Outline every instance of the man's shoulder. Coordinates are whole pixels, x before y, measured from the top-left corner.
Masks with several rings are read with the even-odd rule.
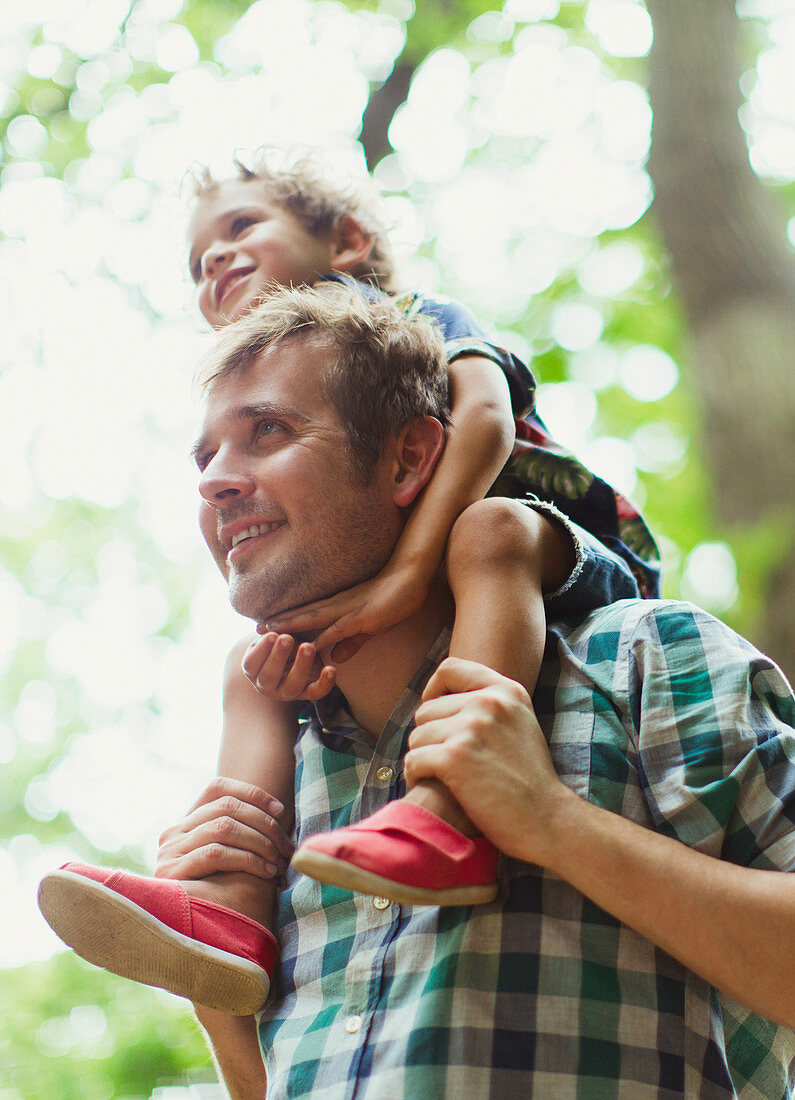
[[[592,634],[620,631],[623,635],[640,634],[650,630],[656,637],[662,632],[660,639],[677,640],[691,636],[694,631],[704,631],[725,637],[727,641],[744,641],[736,632],[709,612],[694,604],[683,600],[630,598],[597,608],[582,620],[568,623],[567,632],[571,634],[580,633]]]
[[[587,663],[607,659],[619,663],[639,662],[649,668],[659,665],[661,669],[669,669],[679,662],[700,663],[710,667],[723,662],[746,664],[760,660],[772,665],[751,643],[709,612],[687,601],[667,599],[627,599],[596,609],[580,621],[568,620],[560,624],[549,623],[551,632],[558,635],[566,647]]]
[[[579,663],[592,667],[606,661],[612,664],[611,684],[627,683],[631,679],[669,681],[697,680],[712,693],[732,691],[793,702],[792,687],[777,664],[753,644],[711,613],[690,602],[670,599],[628,599],[595,610],[579,623],[550,624],[550,630],[559,636],[563,649]]]

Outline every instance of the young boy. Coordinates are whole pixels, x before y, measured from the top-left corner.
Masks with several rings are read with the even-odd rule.
[[[334,685],[333,661],[346,660],[370,634],[386,630],[421,605],[434,574],[443,563],[456,608],[450,653],[482,663],[533,689],[542,657],[545,632],[544,599],[553,602],[556,616],[583,611],[627,596],[656,594],[658,579],[655,545],[642,520],[618,494],[553,443],[534,411],[534,379],[515,357],[489,343],[469,312],[447,300],[414,294],[396,300],[405,313],[426,313],[440,326],[447,345],[452,419],[445,451],[386,569],[363,585],[259,624],[260,636],[235,648],[227,661],[219,774],[268,790],[283,829],[291,828],[297,713],[292,701],[321,699]],[[277,949],[272,933],[277,871],[288,852],[281,832],[260,815],[250,817],[251,836],[235,844],[257,855],[242,873],[216,873],[181,884],[72,864],[44,878],[39,906],[58,934],[91,962],[228,1012],[249,1014],[265,1002]],[[341,281],[370,297],[392,291],[393,272],[386,237],[364,196],[331,188],[306,162],[274,172],[263,162],[221,182],[203,176],[190,225],[190,265],[202,314],[216,330],[240,319],[276,286]],[[495,897],[497,852],[477,832],[448,792],[437,783],[421,783],[356,828],[336,830],[300,846],[292,862],[297,869],[328,883],[410,904],[458,905],[488,902]],[[208,540],[216,537],[215,511],[205,504],[200,522]],[[254,527],[234,534],[227,557],[243,542],[266,533]],[[565,527],[552,505],[604,542]],[[517,501],[530,492],[540,498],[533,510]],[[195,822],[211,811],[198,803]],[[295,636],[307,632],[315,639],[297,644]],[[396,797],[401,777],[388,776]]]

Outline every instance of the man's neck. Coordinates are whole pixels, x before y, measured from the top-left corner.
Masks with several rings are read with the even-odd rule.
[[[431,589],[423,606],[418,611],[389,630],[368,640],[355,656],[337,667],[337,684],[345,696],[353,718],[362,729],[377,737],[442,628],[452,623],[454,612],[452,598],[445,585],[436,585]]]

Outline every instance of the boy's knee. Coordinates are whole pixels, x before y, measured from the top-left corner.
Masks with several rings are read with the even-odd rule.
[[[466,509],[458,518],[453,526],[448,542],[447,557],[448,572],[465,570],[475,567],[483,569],[484,565],[499,566],[517,562],[527,563],[534,556],[542,536],[543,525],[549,522],[537,512],[515,500],[495,497],[478,501]]]

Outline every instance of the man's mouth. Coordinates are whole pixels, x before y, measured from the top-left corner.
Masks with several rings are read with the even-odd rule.
[[[249,527],[239,532],[232,536],[230,549],[233,549],[245,540],[269,533],[282,525],[283,521],[276,521],[274,522],[257,524]]]

